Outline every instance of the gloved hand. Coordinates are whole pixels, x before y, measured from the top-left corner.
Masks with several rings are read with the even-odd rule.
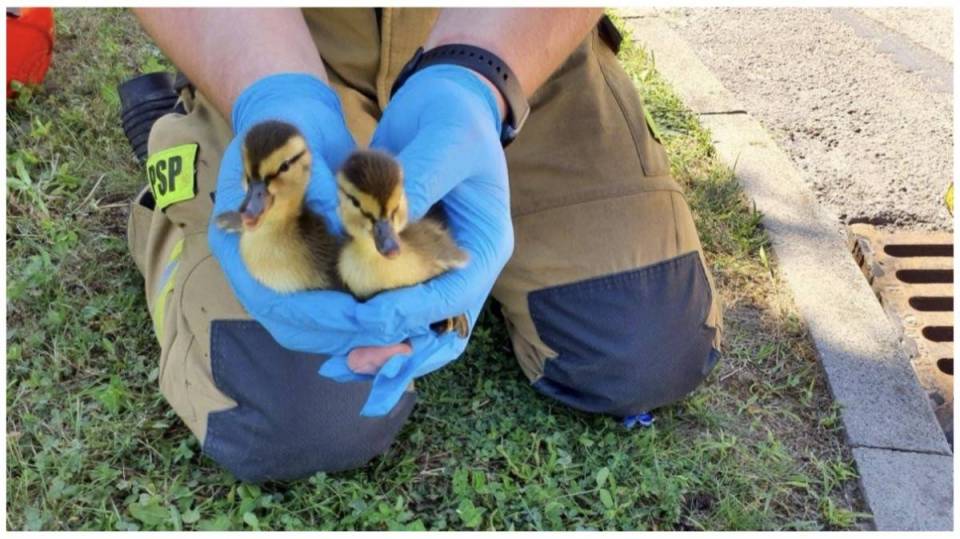
[[[392,356],[374,376],[358,374],[349,370],[345,353],[326,361],[319,373],[339,381],[373,379],[373,388],[361,414],[367,416],[383,415],[391,410],[412,380],[436,370],[459,357],[468,342],[452,332],[437,336],[428,326],[432,323],[466,312],[472,330],[484,302],[514,247],[506,163],[500,140],[501,122],[493,90],[479,80],[478,75],[463,67],[442,65],[429,67],[412,75],[392,98],[381,119],[370,145],[396,154],[403,168],[411,222],[422,217],[433,204],[442,200],[455,241],[471,256],[467,266],[414,286],[378,294],[356,308],[357,321],[379,327],[384,334],[411,334],[412,354]]]
[[[357,317],[358,302],[349,294],[332,291],[313,291],[290,294],[279,294],[259,283],[248,272],[239,252],[239,235],[220,230],[215,223],[215,215],[238,209],[244,196],[242,184],[243,170],[241,153],[243,138],[251,126],[269,119],[283,120],[297,126],[305,137],[313,156],[312,172],[306,195],[307,203],[313,211],[325,215],[334,228],[338,227],[336,187],[333,173],[355,145],[344,121],[338,97],[330,87],[320,80],[306,74],[281,74],[263,78],[246,89],[236,101],[232,114],[235,137],[224,153],[219,171],[214,210],[208,230],[209,248],[219,262],[240,303],[282,346],[293,350],[321,354],[346,354],[354,347],[393,344],[407,339],[406,333],[383,331],[382,324],[363,323]]]

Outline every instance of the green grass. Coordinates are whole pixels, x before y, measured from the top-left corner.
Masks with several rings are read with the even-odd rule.
[[[390,451],[363,469],[290,483],[255,486],[239,483],[200,453],[198,444],[161,398],[157,385],[157,348],[146,311],[141,281],[125,248],[125,203],[145,181],[120,130],[116,84],[141,70],[160,70],[168,65],[126,11],[60,9],[56,56],[45,86],[8,104],[7,235],[7,528],[14,529],[830,529],[857,527],[863,522],[854,468],[805,330],[782,294],[775,263],[766,256],[766,238],[730,171],[715,156],[708,136],[658,75],[647,53],[625,43],[622,59],[663,131],[676,178],[685,186],[725,304],[726,338],[723,360],[704,386],[679,404],[658,411],[655,427],[628,432],[612,419],[576,413],[534,393],[516,365],[503,328],[490,316],[483,317],[464,359],[418,382],[419,404]]]

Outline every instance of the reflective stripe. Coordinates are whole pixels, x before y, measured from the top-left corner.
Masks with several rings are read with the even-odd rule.
[[[168,261],[173,261],[179,258],[182,252],[183,244],[183,238],[179,239],[171,251]]]
[[[182,251],[182,238],[174,246],[168,258],[168,262],[164,269],[153,296],[156,297],[167,284],[174,271],[178,264],[178,260]]]
[[[153,315],[155,334],[157,335],[158,341],[162,342],[164,329],[166,300],[172,291],[174,286],[176,271],[179,265],[179,259],[182,252],[183,240],[180,238],[174,246],[168,258],[168,262],[160,278],[158,288],[154,296],[155,300],[154,305]]]

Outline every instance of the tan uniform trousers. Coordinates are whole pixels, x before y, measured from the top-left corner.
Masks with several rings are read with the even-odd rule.
[[[519,365],[535,389],[576,409],[625,417],[671,403],[691,392],[706,377],[718,358],[720,310],[688,205],[678,185],[671,178],[665,152],[648,125],[636,90],[615,57],[618,35],[602,25],[593,31],[531,99],[531,114],[520,136],[507,150],[516,250],[499,278],[492,295],[500,303]],[[131,205],[128,243],[144,279],[147,299],[161,348],[160,389],[212,458],[243,480],[287,479],[357,467],[386,450],[409,415],[415,398],[411,391],[386,418],[364,418],[357,415],[370,389],[367,384],[333,382],[316,374],[325,357],[293,352],[280,347],[239,305],[207,244],[206,232],[221,154],[233,136],[228,126],[203,97],[188,89],[180,94],[186,114],[171,113],[156,121],[149,138],[149,154],[187,144],[196,144],[195,197],[156,210],[148,188]],[[366,145],[389,98],[389,90],[400,69],[426,37],[436,17],[436,10],[398,9],[310,9],[305,15],[357,143]]]

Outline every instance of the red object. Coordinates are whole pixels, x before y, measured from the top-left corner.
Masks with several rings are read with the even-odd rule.
[[[26,84],[41,84],[48,69],[53,51],[54,37],[54,20],[52,8],[7,8],[7,99],[14,95],[10,81],[16,81]]]

